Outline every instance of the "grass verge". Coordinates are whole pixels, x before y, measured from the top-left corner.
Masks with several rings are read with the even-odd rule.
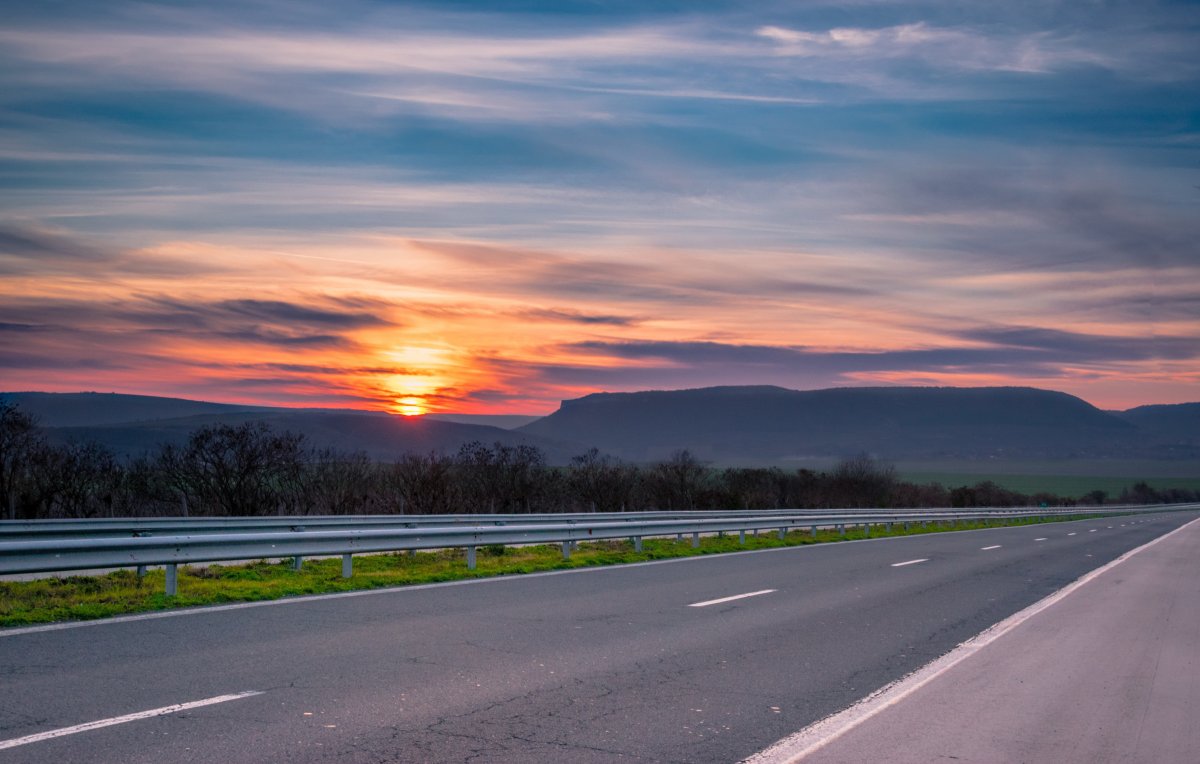
[[[584,542],[564,561],[558,544],[521,547],[479,547],[476,570],[467,570],[464,549],[450,549],[427,552],[356,555],[353,578],[341,578],[341,559],[306,560],[301,571],[293,570],[290,561],[276,563],[264,561],[232,565],[180,566],[177,596],[163,595],[164,573],[158,569],[139,579],[132,570],[121,570],[99,576],[75,576],[18,582],[0,581],[0,626],[16,626],[72,620],[97,619],[124,614],[227,603],[280,599],[285,597],[418,584],[625,563],[860,539],[866,535],[861,528],[848,528],[845,535],[821,528],[815,537],[807,530],[793,530],[781,541],[775,531],[746,534],[746,544],[740,544],[738,533],[702,537],[699,548],[692,548],[690,539],[646,539],[639,554],[628,540]],[[1083,519],[1083,515],[1044,520],[1028,519],[951,524],[937,523],[872,527],[871,538]]]

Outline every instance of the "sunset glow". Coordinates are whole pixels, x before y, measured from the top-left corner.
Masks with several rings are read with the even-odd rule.
[[[1066,4],[1054,13],[992,4],[704,4],[686,12],[652,3],[563,4],[518,11],[462,4],[407,7],[357,0],[347,6],[172,8],[159,14],[117,1],[100,20],[88,3],[14,8],[0,35],[0,196],[0,390],[111,391],[278,405],[371,408],[412,416],[438,412],[543,413],[587,392],[766,383],[800,389],[854,385],[1028,385],[1067,391],[1105,408],[1200,399],[1200,175],[1195,115],[1200,107],[1200,9],[1166,4],[1137,15]]]

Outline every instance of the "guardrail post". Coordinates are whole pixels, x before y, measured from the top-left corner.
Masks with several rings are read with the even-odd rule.
[[[744,546],[746,542],[746,532],[744,529],[739,531],[739,545]]]
[[[676,536],[676,541],[678,542],[682,542],[683,540],[684,534],[680,533],[679,532]]]
[[[891,533],[893,529],[893,523],[889,522],[885,524],[886,532]]]
[[[476,546],[466,546],[467,566],[468,570],[476,570]]]
[[[871,523],[863,523],[864,537],[869,539],[871,531]]]
[[[177,593],[177,565],[173,563],[165,565],[165,592],[166,596],[175,596]]]
[[[147,565],[137,565],[136,568],[136,574],[139,579],[144,578],[147,572]]]
[[[643,551],[642,536],[637,536],[630,539],[633,543],[635,552],[640,553]]]
[[[292,569],[295,571],[300,571],[302,568],[303,560],[303,556],[294,556],[292,564]]]
[[[780,527],[778,530],[778,540],[784,541],[786,537],[787,527]]]
[[[564,541],[561,545],[561,551],[563,560],[567,560],[570,558],[572,542],[568,541]]]
[[[837,530],[841,536],[845,536],[846,534],[845,524],[840,522],[837,526]]]
[[[698,548],[700,545],[700,532],[693,532],[692,537],[692,548]]]
[[[816,526],[815,524],[811,526],[810,531],[812,537],[816,539],[818,532],[817,524]]]
[[[342,555],[342,569],[341,574],[343,578],[348,578],[352,577],[353,571],[352,555],[348,553]]]

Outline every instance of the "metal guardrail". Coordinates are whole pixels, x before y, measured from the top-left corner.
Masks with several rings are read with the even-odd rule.
[[[692,546],[698,546],[701,534],[739,532],[742,544],[748,531],[777,530],[781,539],[790,529],[807,526],[815,536],[819,527],[835,526],[844,534],[847,525],[863,525],[869,536],[871,525],[956,520],[1046,518],[1064,514],[1093,516],[1200,509],[1197,504],[1137,508],[997,509],[962,511],[905,511],[864,510],[834,514],[781,510],[759,513],[727,513],[717,517],[653,518],[657,513],[624,513],[620,521],[609,518],[552,522],[459,525],[447,524],[413,527],[252,531],[227,522],[225,532],[160,535],[133,537],[113,536],[0,540],[0,574],[75,570],[94,568],[137,567],[142,574],[148,565],[166,565],[166,594],[176,594],[178,564],[283,557],[295,557],[297,568],[305,556],[342,555],[344,577],[351,577],[353,554],[441,548],[466,548],[467,567],[474,570],[477,546],[560,543],[566,559],[576,542],[629,537],[640,552],[643,537],[692,535]]]
[[[648,520],[710,519],[743,516],[786,516],[841,517],[853,515],[908,514],[925,514],[931,519],[941,516],[953,517],[967,510],[949,508],[915,509],[881,509],[838,508],[826,509],[725,510],[713,511],[659,511],[560,513],[397,515],[314,515],[292,516],[105,518],[13,521],[0,520],[0,541],[45,538],[170,535],[206,533],[252,532],[411,528],[435,526],[493,525],[598,522],[640,522]],[[1071,514],[1080,508],[987,507],[970,509],[971,512],[994,513],[1022,510],[1037,511],[1043,514]],[[1100,509],[1118,511],[1141,509],[1142,505],[1114,505],[1101,508],[1081,508],[1085,510]]]

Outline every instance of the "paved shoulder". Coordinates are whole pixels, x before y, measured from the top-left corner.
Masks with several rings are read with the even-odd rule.
[[[1099,762],[1187,762],[1200,760],[1200,727],[1195,722],[1200,714],[1200,585],[1200,522],[1195,522],[1096,577],[1053,606],[1041,612],[895,704],[802,759],[807,764],[889,761],[895,764],[938,761],[1052,763]]]

